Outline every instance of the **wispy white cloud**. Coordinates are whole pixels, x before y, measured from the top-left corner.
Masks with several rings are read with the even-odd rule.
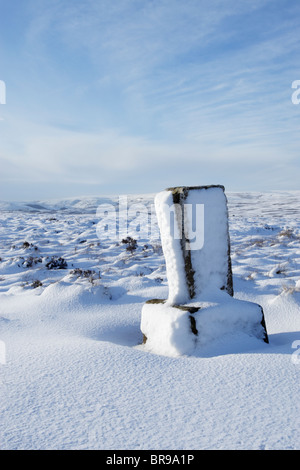
[[[181,174],[182,158],[192,169],[185,171],[186,178],[194,178],[194,169],[203,169],[204,163],[212,175],[215,168],[208,163],[208,159],[223,168],[233,164],[243,177],[241,161],[247,169],[280,162],[284,152],[286,161],[293,161],[297,152],[297,131],[296,108],[292,109],[290,83],[298,77],[300,7],[297,2],[280,0],[275,7],[273,0],[247,0],[242,2],[217,0],[162,0],[158,1],[130,0],[85,0],[81,2],[30,0],[28,4],[26,30],[19,54],[22,84],[18,83],[14,90],[19,99],[14,101],[4,117],[8,123],[0,152],[6,178],[50,180],[59,179],[76,183],[115,182],[116,186],[125,177],[134,186],[137,180],[155,174],[157,167],[166,174]],[[15,139],[15,147],[8,143]]]

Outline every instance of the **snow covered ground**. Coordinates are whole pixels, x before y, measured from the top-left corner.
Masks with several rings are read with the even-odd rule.
[[[153,214],[153,195],[128,196],[128,206],[139,203],[147,207],[155,226],[150,238],[141,233],[136,242],[123,243],[108,230],[106,239],[100,240],[97,235],[99,208],[105,203],[118,208],[119,197],[69,199],[28,203],[0,203],[0,368],[1,400],[0,449],[300,449],[300,191],[264,193],[228,193],[234,296],[238,299],[256,302],[263,306],[270,344],[242,334],[229,335],[198,348],[191,356],[171,357],[153,354],[144,349],[140,327],[141,309],[147,299],[168,297],[168,288],[164,260]],[[129,216],[132,228],[140,216],[131,210]]]

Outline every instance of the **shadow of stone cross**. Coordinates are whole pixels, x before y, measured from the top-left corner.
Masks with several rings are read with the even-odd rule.
[[[169,291],[168,299],[154,299],[147,301],[142,310],[141,329],[147,349],[160,354],[174,355],[191,354],[196,347],[209,343],[215,339],[237,333],[253,336],[268,343],[268,339],[262,306],[255,303],[234,299],[230,249],[227,202],[224,187],[219,185],[193,187],[174,187],[158,193],[155,199],[155,205],[166,267]]]

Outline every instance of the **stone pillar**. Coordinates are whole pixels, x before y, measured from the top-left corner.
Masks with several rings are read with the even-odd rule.
[[[144,335],[144,342],[158,352],[174,354],[190,354],[197,343],[203,344],[214,339],[214,330],[216,335],[239,330],[268,341],[262,306],[233,299],[233,287],[230,250],[227,201],[223,185],[208,186],[167,188],[156,196],[155,201],[158,223],[160,229],[162,248],[164,252],[169,289],[168,299],[154,299],[147,301],[142,310],[141,329]]]

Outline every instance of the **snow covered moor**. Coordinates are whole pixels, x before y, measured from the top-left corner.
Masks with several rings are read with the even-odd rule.
[[[298,449],[300,444],[299,392],[300,374],[300,223],[300,191],[265,193],[227,193],[234,297],[219,288],[219,294],[234,301],[260,305],[263,309],[269,344],[246,329],[227,329],[215,322],[201,344],[201,329],[209,325],[210,316],[197,314],[198,345],[183,354],[172,355],[150,350],[150,339],[144,345],[141,327],[142,311],[149,300],[176,297],[184,306],[187,299],[169,285],[169,260],[163,254],[154,205],[154,195],[129,196],[127,206],[120,204],[120,197],[83,198],[23,203],[0,203],[0,350],[1,414],[0,449]],[[115,208],[114,218],[107,219],[105,237],[99,238],[101,207]],[[122,238],[115,233],[125,212],[132,232]],[[152,230],[144,231],[141,212],[150,218]],[[230,308],[230,315],[240,318],[240,313]],[[204,247],[208,236],[204,233]]]

